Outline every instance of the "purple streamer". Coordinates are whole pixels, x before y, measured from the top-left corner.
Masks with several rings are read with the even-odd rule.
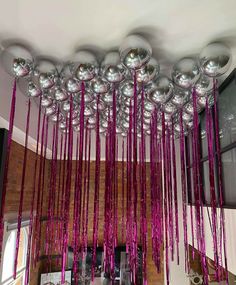
[[[219,194],[220,214],[220,222],[222,231],[223,239],[224,259],[226,275],[226,281],[227,285],[229,284],[228,268],[227,259],[226,242],[225,221],[225,216],[223,207],[224,203],[223,194],[223,188],[222,167],[221,154],[220,147],[219,126],[218,112],[217,99],[217,83],[215,79],[213,83],[214,109],[214,119],[215,133],[216,149],[218,172],[218,180]],[[220,255],[222,260],[222,249]],[[221,247],[221,242],[220,245]]]
[[[29,98],[28,103],[28,107],[26,125],[25,145],[23,163],[22,178],[21,182],[20,201],[18,213],[18,221],[17,230],[16,241],[15,256],[14,265],[13,276],[14,280],[16,278],[17,270],[18,257],[19,247],[20,238],[21,224],[22,219],[23,203],[25,186],[25,182],[26,166],[27,162],[28,146],[28,140],[29,128],[30,118],[31,102]]]
[[[11,106],[9,122],[9,127],[7,143],[7,151],[5,164],[4,175],[3,184],[2,195],[1,199],[2,199],[1,203],[0,212],[0,262],[1,264],[2,252],[3,235],[4,227],[4,214],[5,206],[6,194],[8,179],[8,172],[9,162],[10,152],[12,140],[12,135],[13,131],[15,114],[16,96],[16,78],[14,81],[12,96],[11,102]]]
[[[95,270],[94,272],[96,261],[96,252],[98,236],[98,232],[99,212],[99,193],[100,173],[100,144],[99,123],[99,109],[100,95],[97,95],[97,103],[96,124],[96,152],[95,173],[95,181],[94,202],[94,213],[93,234],[93,242],[92,263],[92,280],[93,282],[94,278]]]
[[[34,172],[33,177],[34,185],[32,197],[31,201],[30,220],[29,228],[28,241],[27,247],[26,264],[25,279],[24,284],[27,285],[29,282],[29,276],[30,264],[31,248],[31,244],[33,229],[33,219],[34,203],[36,192],[36,180],[37,170],[39,150],[40,129],[41,117],[41,105],[42,97],[40,97],[39,109],[38,114],[37,136],[36,153],[36,154],[34,166]]]

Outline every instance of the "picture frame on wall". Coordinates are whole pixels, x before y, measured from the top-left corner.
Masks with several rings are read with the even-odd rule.
[[[49,273],[45,273],[41,274],[40,283],[40,285],[61,285],[61,272],[51,272]],[[72,272],[71,270],[67,270],[65,273],[65,281],[64,285],[71,285],[72,283]]]
[[[98,247],[96,251],[96,257],[95,272],[94,281],[91,280],[92,258],[92,248],[88,247],[86,256],[83,260],[81,256],[78,262],[78,270],[79,278],[78,285],[104,285],[108,284],[121,285],[132,285],[131,277],[131,273],[128,261],[128,255],[124,246],[118,246],[115,250],[115,257],[114,255],[115,263],[115,279],[111,280],[110,276],[105,272],[104,273],[104,268],[103,264],[104,260],[104,253],[102,247]],[[138,246],[138,274],[136,282],[136,285],[143,285],[142,278],[142,248]],[[69,246],[68,251],[68,268],[72,269],[73,265],[73,248]],[[73,272],[72,275],[72,285],[76,285],[73,278]]]

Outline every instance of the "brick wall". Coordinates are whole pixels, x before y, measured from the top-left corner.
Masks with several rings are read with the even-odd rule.
[[[21,183],[22,171],[23,165],[24,147],[13,141],[10,154],[10,158],[8,176],[7,193],[6,197],[5,214],[5,220],[11,221],[15,221],[17,219],[19,206]],[[31,201],[33,190],[33,172],[35,160],[35,153],[29,150],[27,163],[25,183],[25,191],[23,209],[23,218],[29,218],[29,214],[31,205]],[[31,267],[30,274],[30,285],[39,285],[38,281],[39,275],[41,271],[41,264],[39,263],[36,268]],[[48,173],[48,160],[45,165],[47,169],[46,174]]]
[[[163,272],[158,274],[155,266],[152,260],[151,234],[151,228],[149,223],[148,230],[148,245],[147,266],[147,270],[148,284],[153,285],[164,285],[164,277]],[[98,243],[101,247],[103,244],[103,237],[104,203],[105,177],[105,164],[102,160],[100,171],[100,180],[99,213],[99,222]],[[88,233],[88,242],[90,246],[92,245],[93,231],[93,218],[94,188],[95,162],[93,161],[90,166],[90,199],[89,206]],[[119,221],[118,230],[118,245],[125,245],[122,243],[121,228],[122,206],[122,168],[121,162],[118,162],[118,217]],[[73,218],[73,200],[74,190],[73,186],[74,184],[75,162],[73,162],[72,188],[71,191],[70,214],[69,228],[70,236],[70,245],[72,240]],[[147,216],[150,222],[151,211],[150,204],[150,180],[149,182],[150,172],[149,163],[147,163],[147,206]],[[53,268],[55,271],[61,269],[53,263],[54,264]],[[138,204],[138,220],[140,213],[140,204]],[[44,267],[45,273],[46,271],[46,267]],[[137,201],[140,201],[140,196]],[[126,208],[126,201],[125,206]],[[125,195],[126,198],[126,192]]]
[[[6,216],[13,216],[17,217],[17,213],[19,204],[20,188],[22,169],[24,148],[17,143],[13,142],[12,146],[9,169],[8,183],[8,187],[6,201]],[[33,186],[33,171],[35,158],[35,154],[29,150],[28,154],[28,158],[26,176],[26,183],[24,203],[23,208],[26,216],[30,208]],[[150,227],[148,227],[149,234],[148,237],[148,245],[147,268],[148,284],[153,285],[160,285],[164,284],[163,272],[158,274],[152,260]],[[100,196],[99,237],[99,244],[102,245],[103,241],[103,224],[104,202],[104,191],[105,187],[104,183],[105,179],[105,163],[101,162]],[[88,234],[89,244],[91,245],[92,240],[93,222],[93,206],[94,184],[95,162],[91,162],[90,193]],[[119,194],[118,211],[119,223],[118,234],[119,232],[118,241],[121,246],[122,245],[121,230],[121,220],[122,212],[121,201],[121,163],[118,161],[118,190]],[[47,269],[43,260],[42,263],[39,263],[36,269],[31,269],[30,284],[34,285],[38,284],[39,274]],[[70,241],[72,236],[73,201],[73,186],[72,188],[70,210],[70,220],[69,224],[70,236]],[[147,172],[148,196],[147,198],[150,202],[149,179],[149,164],[147,164]],[[147,211],[148,219],[150,220],[151,209],[147,206]],[[74,172],[73,170],[72,181],[72,187],[74,184]],[[46,164],[49,174],[49,160]],[[138,215],[140,211],[140,205],[138,208]],[[44,207],[46,210],[47,203],[45,203]],[[75,169],[75,163],[73,163],[73,169]],[[52,269],[58,269],[55,265]],[[149,201],[147,205],[151,205]],[[45,240],[43,236],[41,240]],[[47,175],[46,179],[49,180]],[[48,189],[44,189],[45,192]]]

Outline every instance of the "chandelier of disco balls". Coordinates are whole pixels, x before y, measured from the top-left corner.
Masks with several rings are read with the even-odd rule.
[[[31,100],[36,100],[39,107],[38,117],[36,157],[34,169],[34,183],[30,217],[29,241],[26,268],[25,285],[29,284],[29,273],[30,261],[35,266],[43,251],[48,258],[49,269],[52,261],[52,253],[57,252],[62,271],[62,285],[65,281],[65,272],[70,233],[69,229],[71,200],[73,204],[73,226],[72,245],[74,254],[73,271],[76,285],[83,276],[79,273],[78,260],[86,257],[88,244],[88,221],[92,211],[89,207],[89,202],[93,194],[93,221],[92,264],[91,277],[93,281],[98,240],[100,185],[100,151],[103,146],[105,150],[105,183],[103,227],[104,261],[104,270],[112,281],[115,277],[115,249],[118,244],[118,234],[120,230],[128,254],[132,283],[137,285],[138,263],[138,246],[142,246],[142,271],[143,283],[147,284],[147,267],[146,269],[148,225],[151,224],[152,256],[158,272],[160,271],[164,245],[166,276],[169,285],[169,262],[175,258],[179,264],[179,210],[178,191],[182,196],[182,203],[185,257],[185,270],[189,272],[188,232],[192,233],[192,246],[200,251],[204,283],[208,285],[208,273],[204,227],[203,192],[203,183],[201,175],[199,124],[198,113],[205,109],[209,164],[209,179],[211,198],[211,219],[216,279],[221,281],[227,270],[223,201],[223,190],[217,106],[217,78],[221,76],[229,69],[231,62],[231,52],[223,43],[211,43],[203,49],[198,58],[188,57],[183,58],[173,65],[172,78],[160,73],[160,67],[157,60],[153,58],[151,46],[140,36],[133,35],[126,38],[118,51],[108,52],[100,64],[95,55],[87,50],[79,50],[68,63],[56,63],[45,57],[33,57],[30,51],[20,45],[11,45],[2,51],[2,63],[8,73],[15,77],[9,124],[8,151],[4,180],[3,203],[1,210],[0,247],[2,242],[4,207],[7,185],[7,172],[14,120],[17,83],[23,93],[27,95],[29,99],[26,126],[25,153],[24,157],[18,220],[14,272],[16,277],[21,223],[24,200],[28,137],[30,125]],[[53,127],[48,196],[45,192],[45,160],[48,143],[48,127],[50,123]],[[94,191],[90,192],[90,156],[92,146],[96,151],[94,183]],[[121,191],[118,191],[118,136],[122,137]],[[181,188],[177,189],[176,143],[180,145]],[[42,209],[45,202],[47,206],[46,232],[45,241],[42,241]],[[188,221],[187,192],[190,192],[195,202],[190,208],[191,225],[188,230]],[[146,164],[147,142],[150,149],[150,164]],[[101,146],[100,133],[105,134],[105,144]],[[92,128],[96,134],[94,145],[91,141]],[[122,217],[118,215],[119,201],[121,201]],[[147,208],[151,208],[151,218],[147,218]],[[214,179],[216,166],[218,170],[219,179]],[[191,185],[187,184],[187,176],[192,177]],[[213,137],[216,142],[216,156],[213,147]],[[216,198],[216,189],[219,189],[219,202]],[[185,166],[191,160],[191,169]],[[75,168],[71,163],[75,156]],[[146,198],[149,191],[151,202]],[[186,144],[186,134],[190,143]],[[76,178],[72,182],[72,172]],[[217,212],[217,206],[220,210],[220,216]],[[148,181],[150,172],[150,186]]]

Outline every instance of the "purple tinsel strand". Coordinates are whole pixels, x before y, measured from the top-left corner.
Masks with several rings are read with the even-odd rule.
[[[57,251],[61,250],[60,249],[60,224],[61,220],[59,216],[60,216],[60,201],[61,195],[62,173],[62,164],[63,146],[63,134],[61,134],[60,143],[60,154],[59,161],[60,159],[58,175],[59,175],[58,187],[57,200],[57,211],[56,215],[58,222],[57,221],[56,238],[56,243]],[[59,259],[58,260],[59,262]]]
[[[142,85],[141,102],[141,133],[140,154],[140,167],[141,171],[140,175],[141,199],[141,229],[142,247],[142,251],[143,273],[143,283],[147,285],[147,268],[146,264],[147,250],[147,227],[146,208],[146,201],[147,197],[146,188],[146,171],[145,158],[146,160],[145,151],[145,142],[144,129],[143,127],[144,123],[144,119],[143,115],[144,111],[144,85]]]
[[[99,192],[100,172],[100,144],[99,123],[99,107],[100,95],[98,95],[97,98],[97,103],[96,124],[96,152],[95,173],[95,182],[94,203],[94,213],[93,234],[93,242],[92,263],[92,281],[94,280],[94,276],[95,270],[94,272],[96,261],[96,252],[98,236],[98,231],[99,211]]]
[[[164,112],[162,112],[162,151],[163,159],[164,175],[164,179],[163,183],[164,187],[164,206],[165,226],[164,224],[165,232],[165,259],[166,265],[165,263],[166,269],[166,279],[167,285],[169,285],[169,248],[168,227],[168,218],[167,220],[168,214],[168,209],[167,202],[168,204],[167,197],[167,188],[168,190],[167,183],[167,173],[166,168],[167,170],[166,163],[167,163],[166,156],[166,136],[165,117]]]
[[[78,165],[79,145],[79,137],[77,134],[76,145],[76,154],[75,173],[74,193],[74,200],[73,219],[73,230],[72,243],[74,255],[73,260],[73,272],[75,281],[78,282],[77,269],[77,260],[78,254],[77,255],[78,246],[77,248],[78,242],[78,237],[77,232],[78,226],[78,222],[77,218],[78,214],[78,201],[79,197],[78,177]]]
[[[122,171],[121,169],[122,173],[122,183],[121,181],[122,185],[122,214],[121,227],[122,243],[124,242],[124,224],[125,208],[125,180],[124,182],[125,177],[124,160],[124,138],[122,141]]]
[[[133,183],[132,188],[133,186],[133,214],[132,235],[132,246],[131,255],[132,263],[131,265],[133,282],[135,283],[136,282],[137,272],[137,259],[138,255],[137,250],[137,184],[137,133],[137,82],[136,73],[134,73],[134,99],[133,120]]]
[[[223,188],[222,167],[221,154],[220,147],[219,126],[218,112],[217,99],[217,82],[218,81],[214,80],[213,85],[214,109],[214,119],[215,133],[216,149],[217,159],[218,165],[217,163],[218,169],[218,182],[219,192],[220,212],[220,222],[222,230],[223,239],[224,259],[226,275],[226,281],[227,285],[229,284],[228,267],[227,261],[226,242],[225,221],[225,216],[223,206],[224,202],[223,197]],[[221,259],[223,255],[221,249]]]
[[[88,159],[88,165],[87,167],[88,171],[87,176],[88,174],[87,190],[86,188],[87,193],[86,202],[86,215],[85,222],[86,220],[85,229],[85,248],[87,251],[88,237],[88,217],[89,203],[90,181],[90,168],[91,152],[91,132],[89,129],[89,140]]]
[[[11,108],[10,112],[9,125],[8,135],[7,144],[7,151],[5,164],[4,175],[3,184],[2,195],[1,200],[2,198],[1,204],[0,211],[0,262],[1,264],[2,252],[3,235],[4,225],[4,215],[5,205],[6,193],[8,178],[8,173],[9,161],[10,151],[12,140],[12,135],[13,131],[15,114],[16,96],[16,79],[14,80],[13,89],[11,103]]]
[[[72,113],[73,99],[71,94],[70,99],[70,110],[69,123],[68,144],[68,153],[67,166],[66,183],[65,196],[64,213],[63,234],[63,238],[62,259],[62,266],[61,281],[62,285],[65,281],[65,275],[66,263],[68,248],[68,240],[69,234],[68,230],[69,214],[70,200],[71,184],[72,164],[73,144],[73,139],[72,118]]]
[[[28,146],[28,140],[29,128],[30,118],[31,102],[29,98],[28,103],[28,107],[26,123],[26,127],[25,144],[23,164],[22,177],[21,183],[20,200],[19,208],[18,213],[18,221],[17,230],[16,241],[15,256],[14,265],[13,276],[14,280],[16,278],[17,270],[18,256],[20,239],[21,223],[22,219],[23,203],[25,186],[26,166],[27,162]]]
[[[74,227],[73,233],[74,237],[74,255],[73,270],[75,282],[76,284],[78,281],[77,267],[78,261],[78,257],[79,241],[80,235],[81,213],[82,194],[83,178],[83,160],[84,138],[84,113],[85,103],[84,99],[85,93],[85,84],[83,81],[81,84],[82,94],[81,92],[80,121],[80,126],[79,147],[79,152],[78,169],[76,172],[76,176],[77,184],[75,190],[75,202],[74,200],[75,206]]]
[[[87,158],[88,152],[88,129],[87,127],[88,121],[86,122],[85,137],[85,148],[84,171],[84,177],[83,190],[83,194],[82,211],[82,248],[83,256],[85,256],[84,253],[86,252],[85,245],[85,225],[86,207],[86,194],[87,178],[88,180],[87,173],[87,164],[88,156]]]
[[[172,120],[172,123],[172,162],[172,166],[173,184],[174,198],[175,216],[175,230],[176,248],[177,260],[177,264],[179,264],[179,226],[178,221],[179,217],[178,210],[178,200],[177,185],[176,166],[176,152],[175,148],[174,131],[174,124]]]
[[[206,285],[208,285],[208,270],[206,254],[205,242],[204,221],[203,204],[202,197],[203,189],[202,178],[200,174],[200,169],[201,165],[200,158],[200,150],[198,128],[198,121],[197,102],[197,98],[196,93],[194,88],[192,93],[193,103],[193,111],[194,109],[193,121],[194,125],[193,130],[193,165],[195,165],[193,169],[193,174],[195,182],[194,183],[195,194],[196,208],[195,206],[198,229],[197,236],[200,243],[201,261],[204,281]]]
[[[209,168],[209,177],[210,191],[211,203],[212,225],[213,242],[214,252],[214,260],[216,268],[216,279],[219,283],[219,259],[217,235],[218,231],[217,226],[217,219],[216,204],[216,200],[214,176],[214,159],[213,140],[212,135],[213,129],[211,111],[208,102],[208,98],[206,101],[206,129],[208,146]]]
[[[43,154],[44,148],[43,150],[44,143],[47,144],[47,142],[44,142],[45,130],[46,113],[45,115],[44,113],[43,120],[41,136],[40,156],[39,167],[38,181],[37,190],[36,207],[36,211],[34,227],[34,234],[35,236],[33,246],[33,262],[34,268],[36,265],[38,255],[39,257],[40,244],[40,240],[39,238],[41,235],[40,210],[40,203],[39,198],[41,187],[42,182],[44,187],[44,175],[45,161],[44,152]],[[47,122],[46,130],[48,133],[48,120]],[[46,134],[46,139],[47,137],[47,132]]]
[[[38,115],[37,134],[36,153],[35,161],[34,166],[34,172],[33,177],[34,185],[32,197],[31,202],[30,218],[29,229],[28,240],[27,249],[26,262],[25,279],[24,284],[27,285],[29,282],[29,274],[30,264],[31,248],[31,244],[33,229],[33,219],[34,203],[36,191],[36,180],[37,172],[39,145],[40,134],[41,116],[41,105],[42,97],[40,97],[39,108]],[[42,128],[42,132],[44,131]]]
[[[60,246],[62,252],[63,244],[63,230],[64,220],[65,202],[65,192],[66,184],[65,186],[66,180],[66,162],[67,150],[68,138],[68,134],[66,131],[65,136],[63,154],[63,161],[62,178],[63,176],[62,185],[61,203],[60,212],[61,222],[60,231],[60,235],[61,244]],[[68,128],[68,118],[66,121],[66,125]]]
[[[191,146],[191,144],[189,144],[187,148],[186,149],[186,171],[187,177],[191,177],[190,178],[188,181],[188,190],[190,194],[190,211],[191,227],[192,243],[192,247],[195,248],[195,240],[194,242],[195,237],[194,230],[194,224],[193,209],[192,192],[193,188],[192,185],[191,176],[190,159],[190,152],[189,150]],[[193,249],[192,251],[192,258],[193,260],[195,256],[195,252]],[[189,135],[189,140],[190,142],[191,143],[191,131]]]
[[[188,241],[187,222],[187,200],[186,181],[186,170],[185,165],[186,161],[185,152],[185,148],[184,133],[183,126],[182,111],[181,109],[180,116],[180,145],[181,173],[182,192],[182,196],[183,220],[184,237],[185,255],[185,269],[188,273],[189,269],[188,250]]]

